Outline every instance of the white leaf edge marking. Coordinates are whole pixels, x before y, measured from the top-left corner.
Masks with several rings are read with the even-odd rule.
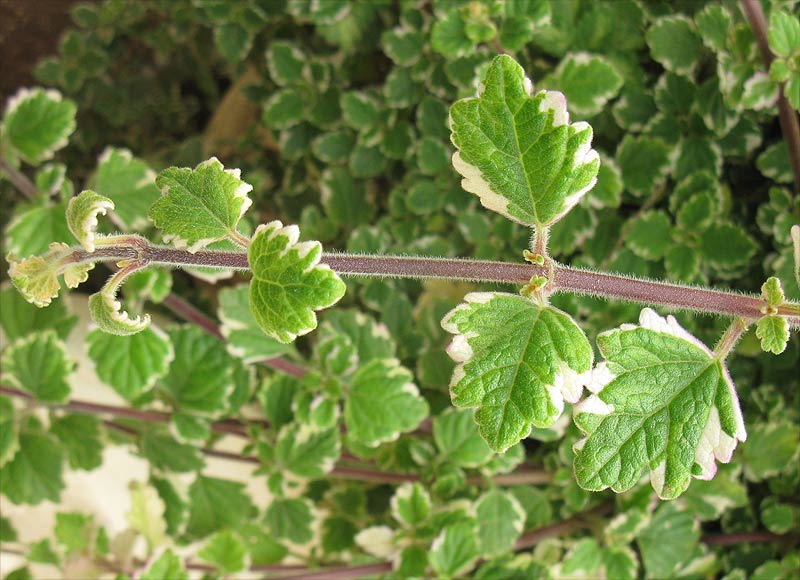
[[[378,558],[389,558],[395,553],[396,549],[394,543],[394,531],[388,526],[383,525],[369,527],[356,534],[354,539],[357,545],[366,552]]]
[[[51,89],[44,89],[40,87],[22,88],[18,90],[16,94],[12,96],[8,99],[3,117],[6,118],[16,111],[22,104],[40,94],[44,94],[51,102],[61,102],[63,97],[59,90]],[[62,136],[54,143],[49,147],[45,149],[39,157],[31,160],[32,162],[39,163],[53,158],[55,152],[67,145],[69,136],[73,133],[76,127],[76,121],[73,114],[71,121],[66,127]],[[2,123],[3,128],[6,123]]]
[[[712,405],[695,452],[695,462],[701,466],[701,473],[692,477],[703,480],[711,480],[717,472],[717,461],[728,464],[739,441],[746,442],[747,435],[737,393],[725,365],[721,364],[724,380],[728,389],[728,395],[733,402],[736,426],[736,431],[733,437],[722,431],[718,410],[715,404]],[[671,314],[663,318],[650,308],[645,308],[641,311],[638,325],[626,323],[601,335],[644,328],[676,337],[698,347],[708,354],[711,362],[715,357],[714,353],[703,343],[683,328]],[[614,405],[607,404],[597,395],[617,376],[608,369],[607,362],[603,361],[596,365],[587,388],[593,394],[576,405],[574,409],[575,414],[588,413],[600,416],[611,414],[614,410]],[[651,484],[661,498],[665,479],[666,458],[654,468],[649,469]],[[587,435],[574,444],[573,448],[576,452],[582,449],[588,439]]]
[[[525,298],[515,294],[496,292],[472,292],[464,296],[464,302],[446,314],[442,320],[441,325],[444,330],[454,335],[452,340],[446,351],[453,361],[457,363],[450,380],[449,389],[452,397],[453,390],[466,375],[465,367],[473,357],[474,353],[468,341],[477,336],[477,332],[470,332],[462,333],[452,319],[458,312],[469,309],[472,304],[486,304],[499,297],[509,297],[528,302]],[[553,385],[544,385],[550,401],[557,409],[556,420],[560,417],[564,411],[565,401],[574,404],[578,402],[583,391],[583,387],[593,379],[593,351],[589,370],[579,373],[570,368],[566,361],[559,361],[559,368],[555,373]],[[576,328],[580,329],[571,316],[556,308],[550,306],[546,308],[567,316]],[[476,407],[469,408],[478,408],[483,406],[482,402]]]
[[[78,196],[72,197],[69,201],[67,208],[67,220],[69,229],[75,237],[81,244],[87,252],[95,252],[95,247],[96,231],[98,224],[98,215],[106,215],[107,211],[115,209],[113,201],[108,198],[90,190],[84,190]],[[79,223],[74,223],[71,218],[73,209],[79,201],[81,196],[93,194],[99,198],[94,200],[88,211]]]
[[[92,319],[97,327],[112,334],[123,336],[137,333],[142,331],[149,327],[151,322],[151,318],[149,314],[139,315],[132,319],[127,311],[121,311],[122,305],[116,296],[117,287],[111,292],[105,291],[101,291],[89,297],[90,308],[90,312],[92,312],[91,306],[93,302],[107,314],[111,324],[101,323],[92,315]]]
[[[135,188],[140,189],[148,185],[152,185],[158,189],[155,184],[157,173],[150,168],[143,160],[134,157],[130,149],[111,146],[107,146],[98,157],[97,164],[97,173],[99,173],[102,165],[111,161],[113,156],[118,156],[127,162],[139,161],[145,165],[145,169],[144,174],[139,181],[135,183]],[[132,229],[138,231],[144,229],[148,226],[149,222],[146,214],[138,216],[130,223],[121,218],[118,213],[114,212],[114,216],[125,229]]]
[[[431,506],[431,500],[430,495],[426,489],[417,483],[406,482],[399,486],[390,501],[391,513],[395,520],[403,525],[408,526],[410,523],[400,516],[400,510],[399,503],[401,500],[406,501],[410,500],[415,490],[419,492],[429,509]]]

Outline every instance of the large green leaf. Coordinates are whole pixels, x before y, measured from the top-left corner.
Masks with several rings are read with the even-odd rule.
[[[161,172],[156,179],[156,185],[160,188],[162,195],[152,206],[149,214],[156,226],[162,229],[165,241],[170,241],[177,247],[188,247],[189,251],[195,251],[215,241],[237,234],[236,228],[240,219],[252,202],[248,196],[253,187],[241,180],[239,169],[227,169],[213,157],[199,164],[195,169],[171,167]]]
[[[556,221],[569,211],[594,184],[599,167],[599,155],[591,148],[592,128],[586,123],[569,123],[566,100],[560,92],[541,91],[532,96],[532,85],[524,76],[522,68],[510,57],[501,54],[493,61],[483,80],[483,88],[479,96],[458,101],[450,109],[450,124],[453,142],[459,150],[453,157],[454,168],[463,176],[462,188],[479,196],[482,205],[522,224],[545,226]]]
[[[97,171],[92,181],[92,187],[99,193],[111,199],[115,206],[113,212],[121,226],[127,230],[144,230],[149,224],[147,215],[151,205],[158,200],[160,193],[156,183],[156,173],[143,161],[132,156],[131,152],[125,149],[107,147],[98,159]]]
[[[598,346],[606,361],[598,364],[588,387],[594,394],[576,406],[575,421],[587,436],[576,445],[575,472],[578,483],[587,490],[600,490],[609,487],[618,492],[628,490],[637,483],[644,468],[649,468],[651,482],[659,497],[669,500],[678,496],[689,486],[691,478],[710,479],[716,472],[716,460],[728,463],[738,442],[745,439],[746,435],[737,395],[723,362],[678,324],[673,317],[663,318],[650,309],[643,309],[638,325],[625,325],[597,336]]]
[[[297,336],[306,334],[317,327],[317,321],[315,311],[333,305],[344,295],[345,286],[337,274],[324,264],[318,264],[323,250],[318,242],[299,242],[299,229],[293,225],[284,227],[279,220],[258,227],[249,247],[248,257],[253,273],[253,278],[250,285],[250,306],[256,321],[263,331],[274,338],[285,343],[292,342]]]
[[[61,403],[67,400],[71,391],[68,378],[77,365],[68,357],[65,346],[53,331],[46,331],[41,333],[33,333],[12,343],[4,352],[2,357],[3,379],[12,385],[33,394],[40,401],[55,403]]]
[[[218,530],[228,527],[239,527],[255,508],[244,490],[244,484],[232,481],[199,475],[189,489],[190,512],[186,530],[187,534],[193,538],[204,537]]]
[[[57,503],[64,485],[62,473],[64,457],[60,446],[45,434],[32,432],[22,432],[19,437],[19,448],[11,461],[4,465],[0,470],[0,490],[12,503],[36,505],[47,499]]]
[[[52,157],[55,151],[65,146],[68,138],[75,128],[76,104],[69,100],[64,100],[58,91],[34,88],[19,90],[8,102],[4,115],[2,129],[5,138],[17,154],[29,163],[37,164]]]
[[[549,427],[563,412],[564,400],[576,403],[582,390],[581,374],[591,370],[593,355],[591,346],[583,333],[570,316],[552,307],[541,306],[524,297],[510,294],[485,292],[467,294],[464,303],[447,314],[442,322],[443,328],[455,336],[447,352],[457,364],[450,385],[452,402],[456,407],[476,408],[475,419],[485,440],[494,451],[504,451],[528,435],[532,427]]]

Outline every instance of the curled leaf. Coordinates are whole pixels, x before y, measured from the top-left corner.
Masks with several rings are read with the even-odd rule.
[[[139,315],[132,319],[127,312],[121,310],[122,305],[116,296],[121,280],[113,277],[101,291],[90,296],[89,301],[90,314],[95,324],[102,330],[111,334],[122,336],[132,335],[145,330],[150,324],[151,320],[149,314]]]
[[[72,253],[70,247],[62,243],[51,243],[48,252],[40,256],[31,256],[23,260],[10,253],[5,259],[11,264],[8,272],[13,284],[27,301],[41,308],[49,305],[52,299],[57,297],[60,289],[58,276],[63,275],[65,284],[72,289],[88,279],[88,273],[95,265],[90,263],[78,263],[70,261],[69,257]]]
[[[108,210],[113,210],[115,206],[110,199],[91,190],[85,190],[71,199],[68,205],[66,213],[67,225],[74,236],[88,252],[95,252],[95,236],[98,223],[97,214],[105,215]]]

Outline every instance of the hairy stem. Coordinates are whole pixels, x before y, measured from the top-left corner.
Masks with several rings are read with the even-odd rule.
[[[533,275],[549,278],[549,289],[554,292],[568,292],[728,316],[738,317],[750,322],[764,315],[765,302],[758,296],[599,272],[559,264],[554,262],[541,266],[530,264],[447,258],[366,255],[331,252],[323,253],[322,260],[336,272],[346,276],[381,276],[415,278],[433,278],[527,285]],[[205,266],[243,270],[249,269],[246,252],[209,251],[205,250],[192,253],[186,250],[151,244],[141,238],[135,249],[130,247],[102,247],[91,253],[79,248],[74,251],[75,261],[130,260],[133,253],[137,254],[141,263],[174,266]],[[778,308],[777,314],[785,317],[790,326],[800,327],[800,317],[797,313],[798,304],[788,303]]]
[[[796,191],[800,192],[800,122],[797,115],[784,95],[784,83],[780,83],[778,100],[779,118],[781,129],[789,151],[789,158],[793,171]],[[773,60],[773,55],[769,46],[767,32],[768,28],[763,10],[759,0],[742,0],[742,9],[752,28],[767,70],[768,71]]]

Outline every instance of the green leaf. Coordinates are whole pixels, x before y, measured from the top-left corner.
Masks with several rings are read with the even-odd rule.
[[[630,229],[625,238],[626,245],[637,255],[648,260],[659,260],[664,256],[670,245],[672,228],[671,221],[667,213],[662,210],[652,210],[641,214],[630,222]]]
[[[747,489],[742,480],[741,467],[730,465],[734,467],[723,466],[713,480],[695,482],[680,499],[681,503],[687,507],[688,511],[701,520],[709,521],[718,519],[727,511],[733,508],[743,507],[749,504]]]
[[[575,472],[578,484],[585,489],[596,491],[610,487],[618,493],[630,489],[639,481],[643,468],[649,467],[652,486],[661,499],[673,499],[685,491],[692,477],[711,479],[716,472],[715,459],[725,463],[729,462],[738,441],[745,441],[746,435],[736,391],[722,362],[704,345],[681,327],[673,317],[662,318],[649,308],[642,311],[638,325],[627,325],[598,335],[597,344],[606,361],[597,365],[588,388],[593,394],[575,407],[575,422],[587,436],[576,445]]]
[[[132,319],[128,312],[122,310],[122,304],[117,298],[117,293],[121,280],[116,281],[112,278],[109,282],[101,291],[91,295],[88,302],[89,310],[92,320],[101,331],[117,336],[130,336],[141,332],[150,327],[151,319],[149,314],[138,315]]]
[[[184,568],[183,562],[180,557],[173,553],[171,549],[167,549],[139,576],[140,580],[162,580],[166,579],[175,580],[188,580],[188,574]]]
[[[371,128],[377,123],[380,118],[381,110],[380,104],[376,98],[370,94],[358,91],[344,92],[340,98],[340,106],[342,110],[342,119],[349,126],[359,131],[365,131]]]
[[[784,140],[779,140],[765,149],[756,160],[756,165],[760,172],[766,177],[780,183],[784,183],[788,184],[793,182],[793,173],[791,167],[788,148]]]
[[[796,15],[784,10],[780,10],[776,8],[770,13],[770,20],[768,32],[768,40],[771,50],[781,57],[788,58],[800,52],[800,18]]]
[[[157,427],[146,430],[142,433],[139,442],[141,454],[150,462],[153,468],[169,472],[190,472],[199,470],[204,466],[205,462],[199,454],[197,448],[191,445],[180,443],[171,435]]]
[[[2,357],[3,379],[13,386],[33,394],[40,402],[63,403],[68,399],[71,391],[68,379],[77,365],[68,357],[65,345],[58,338],[53,330],[37,333],[33,333],[12,343],[4,352]]]
[[[690,20],[684,15],[662,17],[656,20],[646,33],[646,39],[650,50],[651,56],[667,70],[685,76],[691,76],[699,61],[703,47],[701,39],[697,34]]]
[[[700,231],[706,228],[709,224],[717,210],[716,205],[716,200],[708,193],[699,193],[694,195],[681,206],[677,216],[677,224],[687,232],[696,231]]]
[[[800,427],[786,421],[778,421],[770,423],[757,423],[750,427],[748,444],[743,447],[743,461],[746,478],[751,481],[761,481],[779,474],[795,465],[798,449],[797,442],[800,437]]]
[[[148,551],[152,552],[156,548],[162,545],[166,539],[167,529],[167,523],[165,517],[166,506],[154,487],[133,481],[130,485],[131,499],[131,507],[126,516],[131,528],[143,536],[147,543]]]
[[[306,55],[294,43],[278,40],[271,43],[266,51],[266,59],[270,77],[280,86],[286,86],[294,84],[302,80],[307,77],[309,72],[306,65],[308,60]]]
[[[482,437],[470,411],[466,409],[457,409],[449,408],[433,419],[433,436],[442,458],[464,468],[474,468],[482,466],[489,462],[494,454]]]
[[[779,95],[778,88],[778,84],[770,78],[768,74],[762,71],[756,71],[744,84],[744,91],[742,95],[741,103],[745,108],[757,111],[764,111],[769,109],[775,105]]]
[[[95,371],[101,380],[112,387],[116,392],[128,401],[134,401],[155,385],[156,381],[165,375],[174,356],[172,344],[166,335],[159,329],[152,326],[139,333],[126,336],[119,336],[106,333],[99,329],[92,330],[86,337],[89,358],[94,364]]]
[[[599,165],[598,153],[591,148],[592,128],[586,123],[570,123],[565,96],[556,92],[541,91],[533,96],[530,81],[526,80],[522,69],[512,58],[502,55],[495,58],[483,80],[483,89],[477,98],[464,99],[455,103],[450,109],[450,124],[453,142],[459,150],[453,157],[454,168],[463,176],[462,188],[479,196],[482,205],[524,225],[547,226],[564,216],[595,183]]]
[[[97,418],[89,415],[71,414],[51,419],[49,431],[59,439],[65,452],[70,465],[73,469],[92,470],[102,465],[102,454],[104,445],[101,439],[100,423]]]
[[[259,566],[278,563],[281,562],[288,552],[287,548],[271,538],[269,534],[259,525],[254,523],[248,523],[236,529],[244,538],[249,552],[252,566]]]
[[[777,307],[782,305],[785,301],[785,296],[781,284],[780,279],[776,277],[771,277],[761,286],[761,298],[766,302],[768,307]]]
[[[337,224],[351,228],[363,223],[369,223],[374,214],[374,205],[368,197],[364,183],[353,179],[348,170],[342,167],[328,167],[321,175],[319,184],[320,192],[320,198],[327,215]]]
[[[280,430],[275,448],[275,469],[282,472],[287,471],[301,478],[315,479],[323,477],[332,470],[341,453],[339,437],[337,429],[330,429],[322,431],[315,431],[308,427],[297,424],[291,424],[285,426]]]
[[[35,332],[53,329],[60,339],[65,340],[77,321],[77,317],[68,313],[63,300],[53,300],[48,308],[39,308],[27,302],[14,288],[7,287],[0,290],[0,325],[6,337],[10,342]]]
[[[473,43],[467,35],[464,22],[457,10],[449,10],[444,18],[437,20],[433,26],[431,33],[431,47],[435,51],[450,59],[467,54],[473,49]]]
[[[563,92],[572,113],[584,118],[595,115],[602,111],[607,102],[616,96],[623,84],[623,78],[611,63],[603,57],[582,52],[568,54],[561,62],[553,74],[552,78],[557,88]]]
[[[254,37],[253,33],[248,30],[244,27],[235,22],[226,22],[222,26],[214,28],[214,37],[215,43],[220,54],[228,61],[232,63],[238,63],[245,59],[252,46]]]
[[[282,343],[271,337],[265,335],[257,323],[251,311],[248,285],[238,285],[240,286],[223,288],[218,295],[219,305],[218,316],[221,322],[220,329],[226,340],[226,348],[230,354],[240,359],[247,364],[282,356],[293,351],[293,347]]]
[[[638,535],[637,542],[648,578],[667,578],[672,576],[691,555],[698,544],[700,537],[699,527],[688,512],[679,510],[674,504],[666,503],[659,507],[648,524]]]
[[[289,499],[285,498],[275,498],[267,508],[264,521],[275,539],[285,539],[295,544],[307,544],[313,539],[312,525],[314,518],[311,502],[304,498]]]
[[[716,52],[722,52],[726,50],[728,36],[732,19],[731,14],[725,6],[719,5],[709,4],[695,15],[695,22],[699,36],[707,47]]]
[[[475,531],[472,524],[462,521],[445,527],[434,541],[428,554],[429,564],[439,576],[447,578],[456,577],[469,571],[477,561],[479,554]]]
[[[17,533],[9,519],[3,516],[0,516],[0,541],[5,542],[15,542],[18,538]]]
[[[244,541],[232,530],[228,529],[217,533],[210,538],[197,554],[200,559],[214,565],[218,572],[224,576],[245,569],[246,563],[247,550]]]
[[[254,509],[253,505],[244,490],[244,484],[231,481],[199,475],[189,489],[190,514],[186,529],[187,536],[195,539],[204,537],[216,531],[227,527],[237,528],[250,516]]]
[[[385,53],[397,66],[412,66],[421,58],[426,39],[421,32],[412,29],[406,26],[402,26],[389,30],[385,30],[381,36],[381,44]]]
[[[670,148],[662,139],[645,136],[634,136],[628,133],[620,143],[617,149],[615,159],[621,171],[626,190],[638,196],[650,195],[663,184],[670,170]]]
[[[155,182],[163,195],[151,206],[149,216],[163,232],[164,240],[172,243],[177,247],[187,247],[191,253],[211,243],[224,238],[238,235],[236,228],[240,219],[252,202],[247,194],[252,190],[252,186],[241,180],[239,169],[227,169],[213,156],[199,165],[195,169],[171,167],[161,172]]]
[[[563,411],[564,401],[577,402],[582,390],[580,374],[590,371],[593,358],[592,348],[582,331],[568,315],[552,307],[539,306],[526,298],[511,294],[482,292],[467,294],[464,303],[447,314],[442,321],[442,327],[455,336],[447,352],[457,364],[450,385],[452,402],[457,407],[476,408],[474,416],[483,437],[493,450],[502,452],[527,436],[532,427],[547,427],[553,424]]]
[[[175,357],[170,366],[167,374],[158,384],[158,388],[170,398],[175,407],[183,411],[192,411],[211,414],[218,413],[225,409],[227,399],[233,389],[232,360],[226,352],[224,344],[195,326],[186,325],[171,328],[168,334],[174,349]]]
[[[2,126],[2,131],[7,142],[19,156],[30,164],[37,165],[43,161],[52,158],[55,152],[67,144],[68,138],[75,129],[76,104],[70,100],[64,100],[58,91],[39,88],[23,88],[10,98],[5,109]]]
[[[112,200],[114,205],[113,214],[121,227],[126,230],[142,231],[150,225],[147,215],[151,205],[157,201],[160,195],[156,182],[156,174],[145,162],[135,157],[126,149],[107,147],[99,157],[96,173],[91,183],[93,189]]]
[[[31,545],[28,552],[28,560],[32,562],[48,564],[52,564],[58,566],[61,564],[59,555],[55,551],[52,546],[49,537],[42,540]]]
[[[515,542],[522,532],[526,518],[525,511],[513,495],[495,488],[483,494],[476,503],[476,509],[478,524],[478,536],[481,556],[488,558],[501,555],[512,550]]]
[[[396,521],[407,527],[415,527],[422,523],[427,519],[431,512],[431,499],[429,494],[425,488],[419,483],[407,483],[398,487],[391,500],[391,507],[392,515]]]
[[[785,83],[784,90],[784,94],[792,108],[796,111],[800,111],[800,74],[796,74]]]
[[[732,223],[716,222],[702,232],[700,250],[702,254],[709,263],[718,268],[730,270],[747,265],[757,249],[757,245],[750,235],[741,227]]]
[[[378,323],[371,317],[357,310],[337,308],[326,313],[324,320],[320,325],[318,333],[320,343],[324,341],[339,337],[345,338],[348,344],[352,344],[358,357],[358,361],[363,365],[372,360],[392,358],[396,358],[396,346],[384,324]]]
[[[93,529],[94,525],[92,516],[80,513],[67,513],[61,512],[56,514],[56,522],[54,532],[59,544],[63,547],[66,554],[69,555],[73,553],[86,550],[89,544],[90,536],[93,535]]]
[[[765,316],[758,320],[756,330],[756,336],[761,340],[761,348],[766,352],[771,352],[776,355],[782,353],[786,348],[790,336],[788,324],[784,317],[775,315]]]
[[[60,242],[64,244],[74,244],[74,239],[68,227],[65,215],[67,207],[67,203],[57,203],[55,204],[37,204],[16,214],[6,228],[5,247],[6,252],[26,256],[42,254],[52,247],[53,242]]]
[[[551,522],[553,518],[553,508],[547,496],[547,492],[532,486],[516,486],[510,489],[514,496],[525,512],[526,516],[524,524],[524,529],[534,529],[543,527]]]
[[[350,436],[363,445],[374,447],[386,442],[395,440],[402,433],[416,429],[428,413],[428,405],[413,382],[413,374],[395,359],[378,359],[361,366],[351,379],[348,394],[345,400],[344,416]]]
[[[90,190],[84,190],[77,196],[70,199],[66,213],[67,224],[71,232],[87,252],[94,252],[96,231],[98,223],[97,214],[105,215],[107,211],[114,209],[114,204],[110,199]]]
[[[0,469],[0,490],[13,504],[22,504],[37,505],[46,499],[57,503],[64,486],[62,475],[64,457],[60,446],[49,437],[43,434],[22,431],[19,436],[19,448],[13,459]]]
[[[306,116],[307,99],[298,91],[293,89],[283,89],[274,93],[264,104],[262,119],[265,124],[274,129],[280,130],[287,129],[296,125],[302,121]]]
[[[280,342],[289,343],[299,335],[306,334],[318,326],[315,311],[333,305],[345,294],[345,284],[327,265],[318,263],[322,253],[320,242],[298,242],[299,230],[295,225],[285,226],[277,220],[258,227],[248,249],[248,259],[253,272],[253,278],[250,284],[250,306],[256,321],[263,331]]]

